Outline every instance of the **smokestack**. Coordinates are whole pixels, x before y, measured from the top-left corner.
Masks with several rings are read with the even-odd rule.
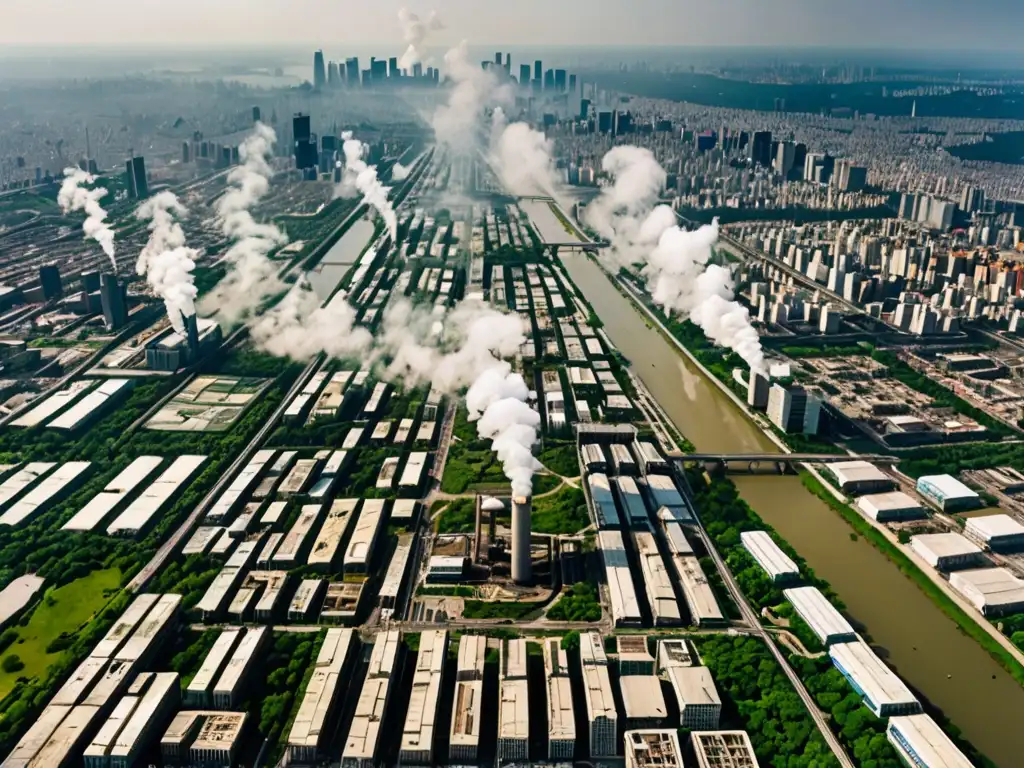
[[[517,496],[512,498],[512,534],[511,569],[513,581],[518,584],[529,584],[532,580],[531,555],[531,528],[532,496]]]
[[[187,315],[183,314],[184,322],[186,331],[190,362],[198,360],[200,352],[200,344],[198,328],[198,318],[197,314]]]

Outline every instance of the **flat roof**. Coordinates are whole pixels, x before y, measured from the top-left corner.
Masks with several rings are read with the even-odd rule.
[[[102,384],[46,425],[50,428],[72,430],[76,429],[96,411],[104,407],[111,398],[130,384],[129,379],[108,379]]]
[[[709,768],[757,768],[758,762],[748,734],[744,731],[693,731],[690,736],[691,741],[699,766]]]
[[[118,735],[110,751],[112,757],[130,756],[136,751],[160,709],[169,701],[178,697],[179,679],[176,672],[153,673],[145,692],[134,711]]]
[[[677,696],[680,706],[709,705],[721,705],[721,700],[712,675],[709,669],[703,666],[674,665],[667,668],[669,679]]]
[[[638,532],[633,535],[637,546],[644,586],[655,623],[679,623],[681,616],[673,587],[665,563],[658,549],[653,534],[646,532]]]
[[[218,637],[204,659],[198,671],[186,688],[186,694],[200,695],[204,699],[212,687],[214,680],[223,667],[228,657],[241,637],[243,632],[242,628],[225,628]]]
[[[412,687],[403,728],[401,751],[425,751],[432,755],[434,734],[441,688],[444,661],[446,656],[448,636],[445,630],[421,632]]]
[[[207,457],[203,455],[183,455],[176,458],[168,468],[163,471],[151,485],[108,525],[107,532],[111,534],[125,532],[136,532],[145,527],[148,522],[164,505],[179,488],[190,481],[194,475],[205,462]]]
[[[45,582],[44,579],[33,574],[28,574],[13,579],[0,593],[0,625],[4,624],[13,616],[28,604],[33,595],[40,590]]]
[[[163,594],[156,602],[121,648],[113,657],[119,660],[137,661],[143,657],[151,645],[164,628],[175,616],[182,601],[182,596],[175,594]]]
[[[230,695],[237,691],[245,676],[270,628],[264,626],[248,628],[240,643],[236,647],[214,687],[214,694]]]
[[[573,706],[571,680],[567,675],[547,676],[548,731],[550,740],[574,740],[576,735],[574,711]]]
[[[684,763],[677,730],[652,730],[632,730],[624,732],[624,746],[627,757],[627,764],[635,768],[684,768]]]
[[[0,508],[11,502],[27,488],[56,466],[57,462],[31,462],[13,474],[6,478],[0,486]]]
[[[104,517],[115,509],[124,499],[129,494],[157,469],[163,461],[163,457],[153,456],[140,456],[133,461],[112,480],[61,528],[68,530],[90,530],[102,521]]]
[[[35,514],[39,509],[44,507],[59,493],[67,491],[69,486],[80,476],[90,469],[92,462],[82,461],[65,462],[51,474],[46,477],[23,497],[7,509],[0,517],[0,525],[17,525]]]
[[[499,703],[498,739],[528,739],[529,733],[528,682],[525,677],[518,679],[504,679],[500,681]]]
[[[773,578],[788,575],[799,575],[799,569],[793,560],[784,553],[768,532],[764,531],[745,531],[740,534],[741,543],[762,568]]]
[[[397,599],[406,572],[414,538],[412,534],[399,535],[397,545],[390,562],[382,585],[378,595],[380,599],[388,598]]]
[[[667,717],[667,709],[662,690],[660,678],[653,675],[624,675],[619,678],[625,717],[630,720],[637,719],[659,719]]]
[[[351,565],[365,568],[371,555],[383,522],[384,500],[378,499],[365,499],[362,504],[357,521],[344,556],[344,562],[346,569]]]
[[[691,616],[698,622],[704,622],[711,621],[716,622],[724,620],[724,616],[706,576],[701,567],[698,558],[692,555],[677,555],[672,558]]]
[[[891,482],[891,478],[869,462],[861,460],[830,463],[828,467],[836,477],[840,484],[863,482]]]
[[[968,518],[966,522],[966,530],[978,536],[986,541],[993,538],[1016,536],[1024,536],[1024,527],[1013,518],[1006,514],[997,514],[984,516]]]
[[[855,634],[852,626],[816,587],[807,586],[783,590],[783,595],[790,601],[797,612],[824,645],[834,638],[841,637],[855,638]]]
[[[888,705],[912,704],[918,701],[905,684],[872,650],[865,642],[859,640],[854,642],[836,643],[829,648],[829,653],[834,663],[847,673],[855,682],[864,696],[874,703],[876,709]]]
[[[89,656],[99,658],[107,658],[112,656],[121,646],[138,624],[142,621],[146,614],[160,598],[160,594],[144,593],[136,597],[122,614],[100,642],[93,649]]]
[[[353,513],[358,503],[358,499],[335,499],[332,503],[321,528],[317,535],[307,560],[308,565],[328,565],[334,560],[341,542],[350,526],[354,517]]]
[[[972,768],[972,764],[955,745],[930,716],[923,714],[890,717],[887,731],[891,740],[895,739],[904,750],[908,746],[923,764],[932,768]]]
[[[642,620],[621,533],[617,531],[600,531],[598,537],[610,595],[612,613],[616,623],[637,623]]]
[[[281,564],[293,565],[298,563],[299,553],[306,538],[319,519],[323,508],[322,504],[311,504],[302,506],[298,517],[293,525],[288,531],[272,557],[272,563]]]
[[[1024,604],[1024,582],[1004,567],[959,570],[950,575],[950,585],[967,596],[980,608],[990,606]]]
[[[981,550],[978,546],[959,533],[947,533],[920,534],[912,537],[911,544],[916,549],[923,549],[931,553],[938,558],[962,555],[980,554]]]
[[[353,629],[328,629],[314,665],[313,670],[288,737],[288,746],[317,747],[336,699],[339,679],[354,639]]]
[[[882,493],[865,495],[857,498],[857,506],[865,510],[870,509],[882,511],[921,509],[922,505],[915,499],[902,491],[893,491]]]

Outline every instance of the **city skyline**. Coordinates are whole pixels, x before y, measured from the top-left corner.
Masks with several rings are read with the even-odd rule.
[[[916,0],[869,0],[860,4],[816,3],[811,0],[781,0],[768,6],[748,0],[730,0],[697,8],[659,0],[641,0],[631,5],[627,13],[617,13],[612,5],[571,0],[554,5],[523,0],[512,15],[483,10],[466,0],[445,0],[410,9],[423,15],[435,7],[445,27],[428,35],[427,46],[445,48],[465,38],[478,45],[754,46],[772,46],[924,49],[947,45],[963,50],[963,39],[984,40],[985,49],[1016,49],[1015,28],[1024,21],[1024,6],[1005,0],[981,0],[970,5]],[[321,8],[311,0],[288,3],[270,0],[254,4],[230,0],[213,8],[196,0],[184,0],[171,6],[147,1],[130,5],[123,0],[97,0],[86,7],[53,0],[0,9],[0,46],[79,45],[302,45],[331,46],[403,43],[396,17],[399,5],[377,5],[366,8]],[[201,11],[204,24],[183,26],[180,20],[198,18]],[[315,29],[310,27],[308,12],[317,12]],[[537,25],[538,14],[548,23]]]

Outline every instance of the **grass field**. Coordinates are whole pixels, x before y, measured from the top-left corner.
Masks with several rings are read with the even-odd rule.
[[[16,627],[19,636],[1,656],[18,655],[25,667],[13,673],[0,671],[0,698],[5,697],[14,687],[19,677],[32,678],[43,673],[63,652],[48,654],[45,648],[63,633],[73,633],[88,622],[107,602],[120,585],[121,574],[118,568],[94,572],[60,588],[47,590],[41,602],[34,611],[27,625],[23,627]]]

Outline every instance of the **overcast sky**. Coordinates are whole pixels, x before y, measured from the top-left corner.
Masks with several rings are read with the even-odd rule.
[[[440,47],[466,37],[473,43],[515,46],[608,44],[629,45],[805,45],[880,48],[1018,49],[1024,18],[1024,0],[644,0],[438,0],[433,3],[406,3],[411,10],[423,14],[435,7],[447,27],[430,42]],[[0,0],[0,44],[153,44],[172,45],[305,44],[330,50],[354,44],[381,43],[402,46],[396,13],[401,4],[372,0],[75,0]]]

